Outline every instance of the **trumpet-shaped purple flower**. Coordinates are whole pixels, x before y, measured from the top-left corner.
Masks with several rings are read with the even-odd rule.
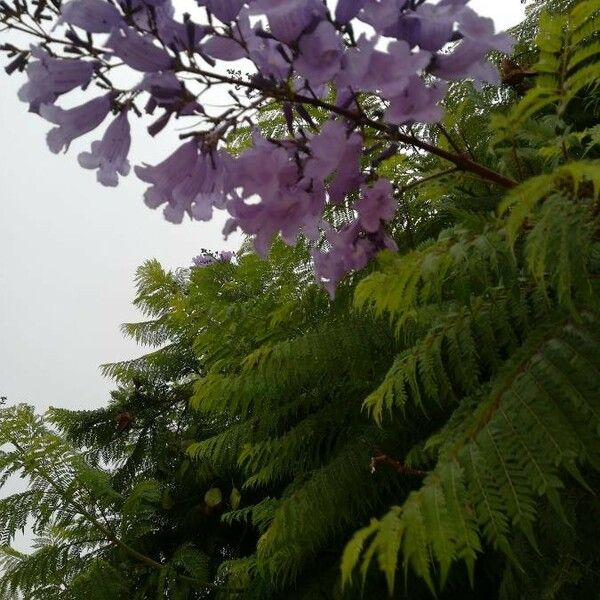
[[[210,152],[202,151],[197,155],[195,163],[184,179],[173,188],[171,203],[164,209],[166,218],[174,222],[180,222],[186,213],[194,220],[209,221],[213,215],[213,208],[221,209],[225,207],[224,180],[226,173],[226,162],[224,153],[215,151]]]
[[[407,42],[403,41],[394,41],[390,43],[384,56],[380,61],[380,65],[372,65],[375,73],[383,77],[374,84],[381,92],[388,99],[404,91],[409,85],[411,78],[423,71],[429,64],[431,60],[431,54],[425,51],[411,52],[410,48]]]
[[[173,63],[171,56],[163,49],[156,46],[147,38],[139,34],[130,28],[114,29],[106,43],[106,47],[113,51],[114,54],[130,67],[141,72],[156,72],[170,69]]]
[[[127,158],[131,143],[130,128],[126,111],[121,113],[112,121],[101,140],[92,142],[90,152],[81,152],[78,158],[79,164],[85,169],[97,169],[97,180],[103,185],[113,187],[118,185],[118,175],[127,176],[130,170],[130,165]]]
[[[322,19],[326,14],[326,8],[320,0],[256,0],[252,5],[253,12],[266,14],[269,24],[270,30],[276,39],[286,43],[291,43],[298,39],[313,21]]]
[[[60,152],[63,148],[67,149],[73,140],[93,130],[102,123],[110,111],[111,107],[111,93],[91,100],[80,106],[66,110],[51,104],[41,104],[40,109],[40,115],[47,120],[58,125],[47,133],[47,142],[50,149],[54,154]]]
[[[292,59],[291,54],[288,49],[279,42],[272,40],[255,36],[252,44],[248,43],[249,52],[249,56],[256,66],[260,74],[265,77],[272,77],[278,80],[284,80],[288,78],[291,68]]]
[[[215,152],[198,152],[198,144],[194,140],[181,146],[167,159],[154,167],[150,166],[135,167],[135,171],[140,180],[153,184],[145,193],[145,202],[149,207],[154,208],[166,203],[164,214],[166,219],[175,223],[181,223],[185,214],[196,220],[210,220],[213,207],[222,208],[226,205],[223,191],[227,154]]]
[[[152,185],[144,194],[144,202],[151,208],[156,208],[166,202],[174,205],[173,191],[191,172],[196,163],[198,153],[196,141],[190,141],[180,146],[175,152],[162,162],[155,166],[136,166],[134,170],[139,179]]]
[[[245,151],[235,162],[235,166],[232,171],[232,187],[241,188],[242,196],[246,198],[256,195],[267,201],[275,198],[279,193],[281,188],[295,183],[298,179],[297,167],[286,149],[268,141],[255,131],[253,135],[253,147]]]
[[[78,59],[59,59],[51,57],[46,51],[38,47],[31,48],[31,54],[36,60],[29,63],[26,70],[29,81],[20,89],[18,95],[21,100],[30,103],[30,112],[39,112],[40,104],[52,104],[61,95],[78,87],[84,87],[88,85],[94,71],[94,63]]]
[[[330,120],[323,125],[321,132],[310,140],[311,158],[306,162],[305,175],[315,181],[322,181],[336,171],[329,188],[329,195],[334,202],[341,202],[347,193],[359,186],[362,181],[360,170],[360,157],[362,150],[362,136],[357,133],[352,133],[348,137],[345,125],[339,121]]]
[[[192,264],[193,268],[205,268],[211,266],[217,262],[217,258],[211,253],[206,252],[192,258]]]
[[[460,12],[459,29],[462,36],[462,40],[456,49],[450,54],[441,54],[437,56],[432,72],[437,76],[447,80],[453,80],[471,76],[477,81],[486,81],[495,82],[498,78],[497,71],[489,69],[485,58],[487,53],[492,50],[503,52],[509,52],[514,44],[514,40],[510,35],[502,33],[496,34],[493,20],[479,16],[472,10],[466,7]]]
[[[302,178],[302,174],[288,149],[274,144],[255,133],[253,147],[242,154],[235,162],[229,171],[230,177],[231,197],[227,204],[227,208],[231,216],[224,229],[226,235],[239,228],[246,233],[254,236],[255,247],[260,254],[266,254],[270,241],[275,234],[280,233],[286,243],[293,244],[301,232],[313,239],[317,234],[325,199],[324,185]]]
[[[195,50],[211,29],[207,26],[199,25],[188,18],[184,22],[176,21],[170,11],[163,11],[161,6],[154,11],[157,30],[160,38],[169,48],[173,48],[177,51],[191,50]]]
[[[367,0],[364,4],[364,8],[359,16],[361,20],[371,25],[378,34],[389,35],[387,30],[396,23],[400,16],[402,10],[406,4],[406,0]]]
[[[71,0],[62,7],[60,17],[57,24],[66,23],[80,28],[91,33],[109,33],[116,27],[124,23],[123,18],[117,9],[111,4],[105,0]]]
[[[145,108],[147,114],[152,114],[157,106],[166,110],[171,113],[175,112],[179,115],[189,115],[203,111],[202,107],[197,103],[194,97],[172,71],[167,71],[158,73],[149,73],[145,74],[137,89],[150,93],[150,98]]]
[[[381,228],[373,233],[365,232],[359,221],[353,221],[338,232],[331,228],[325,234],[330,247],[328,251],[313,251],[313,260],[315,275],[317,279],[327,290],[332,298],[334,296],[337,285],[346,274],[364,268],[373,257],[381,250],[385,249],[396,250],[397,246],[391,238]]]
[[[194,268],[204,268],[210,266],[219,262],[224,263],[231,263],[234,256],[234,253],[230,251],[226,251],[216,252],[216,253],[204,251],[203,253],[193,258],[192,261]]]
[[[326,21],[321,21],[313,32],[303,35],[300,39],[299,44],[300,54],[294,64],[298,73],[313,85],[323,84],[332,79],[340,71],[343,52],[343,46],[342,41],[333,25]]]
[[[412,76],[406,89],[400,94],[391,98],[390,105],[385,114],[385,120],[391,123],[398,124],[413,122],[425,122],[432,123],[440,120],[442,115],[442,110],[439,103],[446,94],[447,86],[439,84],[431,86],[427,86],[421,78]]]
[[[356,46],[347,52],[342,63],[342,70],[336,79],[339,86],[350,86],[355,89],[359,89],[382,93],[386,98],[390,98],[404,91],[408,86],[411,78],[425,69],[431,61],[431,53],[423,51],[412,52],[408,44],[403,41],[394,41],[390,43],[385,51],[376,49],[377,38],[369,40],[363,34],[359,39]]]
[[[273,237],[279,233],[287,244],[293,245],[297,241],[299,234],[304,233],[309,239],[315,239],[318,234],[318,230],[325,201],[325,194],[322,186],[315,186],[311,188],[298,183],[280,187],[276,194],[266,198],[261,198],[259,202],[250,203],[234,194],[232,199],[228,201],[227,208],[232,217],[228,220],[223,231],[226,236],[239,228],[247,234],[254,236],[254,245],[257,252],[263,256],[267,254],[270,243]]]
[[[229,37],[221,36],[212,36],[202,45],[202,49],[210,56],[217,59],[227,61],[234,61],[246,57],[246,50],[239,42]]]
[[[360,223],[364,230],[370,233],[374,233],[379,230],[382,221],[390,221],[394,216],[396,211],[397,203],[394,197],[392,184],[386,179],[380,179],[371,187],[363,187],[360,199],[356,202],[355,207],[358,213]]]
[[[245,0],[196,0],[200,6],[204,6],[215,16],[221,21],[225,23],[228,23],[236,19],[241,10]]]
[[[360,11],[365,4],[367,0],[338,0],[335,13],[335,18],[338,23],[345,24],[357,16]]]

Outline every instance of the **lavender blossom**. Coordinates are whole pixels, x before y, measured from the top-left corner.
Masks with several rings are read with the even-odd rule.
[[[385,249],[398,250],[395,242],[380,228],[374,233],[365,232],[359,221],[353,221],[338,232],[331,228],[327,231],[326,236],[329,246],[327,251],[313,251],[313,262],[316,279],[328,290],[330,296],[334,297],[337,286],[344,276],[353,271],[363,269],[378,252]]]
[[[239,228],[246,233],[255,236],[255,247],[260,254],[266,254],[271,238],[279,232],[286,243],[294,244],[301,232],[310,238],[316,237],[325,201],[325,192],[323,186],[302,178],[297,164],[287,149],[273,144],[255,132],[253,147],[242,154],[230,168],[230,182],[232,190],[226,206],[232,217],[225,226],[224,233],[226,235]]]
[[[78,87],[86,87],[89,83],[94,71],[94,63],[89,61],[69,59],[60,59],[51,57],[46,51],[39,47],[32,47],[31,54],[36,60],[29,63],[26,70],[29,81],[20,89],[18,95],[21,100],[29,103],[31,112],[39,112],[40,104],[52,104],[61,95]]]
[[[193,268],[205,268],[211,266],[217,262],[217,258],[213,254],[205,252],[192,258]]]
[[[296,185],[291,185],[281,188],[278,193],[268,198],[262,198],[259,202],[249,203],[242,198],[234,195],[227,203],[227,209],[232,216],[227,222],[223,231],[225,236],[239,228],[247,234],[254,236],[254,245],[257,252],[262,256],[266,256],[272,238],[279,232],[286,244],[293,245],[297,240],[299,235],[303,233],[310,239],[315,239],[317,235],[325,200],[325,196],[323,186],[316,186],[311,189],[305,189],[299,181]]]
[[[454,80],[466,77],[473,77],[476,82],[483,81],[496,82],[498,78],[497,71],[490,69],[486,60],[486,54],[493,49],[502,52],[509,52],[514,44],[514,38],[504,33],[496,34],[493,19],[481,17],[469,8],[463,8],[460,14],[459,25],[459,30],[462,35],[462,40],[456,49],[450,54],[441,54],[437,56],[432,73],[441,78],[448,80]]]
[[[324,124],[319,134],[313,137],[310,141],[311,159],[308,160],[305,170],[306,176],[311,178],[315,181],[322,181],[335,171],[329,190],[330,197],[335,202],[340,202],[346,194],[360,185],[362,178],[360,171],[360,157],[362,150],[362,136],[357,133],[353,133],[348,136],[344,125],[339,121],[330,120]]]
[[[204,6],[215,16],[221,21],[225,23],[228,23],[236,19],[244,3],[244,0],[197,0],[197,2],[200,6]]]
[[[197,141],[191,141],[181,146],[168,158],[157,166],[135,166],[135,171],[140,180],[153,184],[144,195],[146,204],[153,209],[165,203],[164,215],[167,220],[174,223],[180,223],[185,215],[197,220],[210,220],[213,208],[225,208],[224,187],[228,156],[223,152],[199,151]]]
[[[302,36],[299,42],[300,55],[296,60],[294,65],[298,73],[309,81],[312,86],[322,84],[332,79],[340,71],[343,52],[343,46],[342,41],[333,25],[326,21],[321,21],[313,32]]]
[[[386,179],[380,179],[371,187],[363,187],[361,198],[356,202],[355,207],[358,213],[360,223],[364,230],[370,233],[374,233],[379,230],[382,221],[390,221],[394,216],[396,211],[397,203],[394,197],[392,184]]]
[[[326,14],[326,8],[320,0],[257,0],[251,5],[254,12],[266,14],[271,32],[277,40],[287,43],[294,42],[314,20],[321,20]]]
[[[121,112],[109,126],[101,140],[92,142],[90,152],[81,152],[78,158],[79,165],[87,169],[98,169],[97,180],[103,185],[113,187],[118,185],[118,175],[127,176],[130,170],[130,166],[127,157],[131,143],[130,127],[128,121],[127,112]]]
[[[112,95],[108,94],[96,98],[80,106],[66,110],[51,104],[41,104],[40,109],[40,115],[47,120],[58,125],[47,133],[47,142],[50,149],[54,154],[60,152],[63,148],[67,149],[73,140],[93,130],[102,123],[110,111]]]
[[[202,253],[192,259],[193,268],[205,268],[217,263],[231,263],[234,256],[234,253],[230,251],[223,251],[215,253],[206,251],[203,251]]]
[[[367,0],[338,0],[335,13],[335,18],[338,23],[346,24],[355,17],[356,17],[365,4]]]
[[[124,23],[123,18],[117,9],[111,4],[104,0],[70,0],[61,8],[61,15],[56,25],[64,23],[78,27],[90,33],[109,33],[116,27]]]
[[[446,95],[447,87],[441,84],[431,86],[427,86],[421,78],[412,76],[406,89],[400,94],[391,98],[390,106],[385,113],[385,120],[391,123],[400,124],[414,122],[425,122],[430,123],[439,121],[443,113],[439,103]]]
[[[156,73],[146,73],[136,89],[144,91],[151,95],[145,109],[148,114],[152,114],[157,106],[162,108],[171,113],[175,112],[179,115],[189,115],[203,112],[202,108],[196,101],[194,97],[172,71],[167,71]]]
[[[171,56],[163,49],[156,46],[150,40],[134,31],[131,27],[122,29],[115,29],[109,38],[106,43],[106,47],[112,50],[114,54],[130,67],[141,72],[156,72],[170,69],[173,63]]]
[[[172,200],[165,210],[165,215],[168,220],[180,222],[186,212],[193,220],[208,221],[213,217],[213,208],[225,209],[224,181],[226,174],[227,155],[223,152],[203,150],[199,153],[193,166],[186,175],[173,189]]]
[[[227,61],[234,61],[246,57],[246,50],[239,42],[229,37],[221,36],[211,36],[202,46],[203,51],[210,56],[216,59]]]

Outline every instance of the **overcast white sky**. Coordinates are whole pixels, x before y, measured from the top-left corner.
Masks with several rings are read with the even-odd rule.
[[[44,137],[49,123],[27,112],[27,106],[17,99],[16,93],[23,81],[23,76],[7,77],[0,71],[2,102],[0,121],[0,395],[7,396],[10,403],[29,402],[42,410],[51,405],[78,409],[95,407],[106,402],[111,384],[100,376],[98,364],[132,357],[140,352],[133,343],[122,338],[119,329],[120,323],[139,317],[131,306],[134,292],[132,280],[136,267],[148,258],[155,257],[168,267],[188,266],[201,247],[234,249],[240,240],[223,241],[220,232],[224,216],[207,224],[191,223],[175,226],[164,221],[160,212],[147,209],[142,203],[144,184],[130,175],[117,189],[104,188],[95,182],[95,172],[81,170],[76,161],[77,153],[88,146],[93,137],[87,136],[66,155],[52,155],[47,148]],[[519,22],[523,12],[520,0],[473,0],[470,4],[481,13],[494,17],[501,29]],[[133,160],[153,163],[164,158],[175,146],[174,136],[150,140],[146,137],[134,141]]]

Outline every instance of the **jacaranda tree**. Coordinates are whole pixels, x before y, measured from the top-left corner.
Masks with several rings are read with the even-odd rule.
[[[28,556],[7,548],[1,591],[33,598],[353,598],[557,598],[594,598],[600,577],[597,555],[600,406],[600,161],[600,2],[596,0],[533,2],[527,20],[508,37],[469,8],[467,0],[339,0],[338,4],[312,0],[207,0],[200,11],[179,16],[167,0],[41,2],[31,5],[17,1],[0,12],[13,38],[5,44],[10,72],[26,71],[28,79],[19,94],[32,111],[56,124],[47,137],[55,153],[113,116],[101,140],[78,157],[83,167],[97,169],[99,182],[114,186],[128,172],[129,118],[155,115],[147,131],[155,137],[176,117],[191,122],[180,147],[160,165],[135,167],[138,177],[150,184],[144,200],[171,220],[210,219],[215,207],[230,212],[225,234],[238,228],[250,236],[263,261],[246,246],[237,255],[202,253],[191,268],[171,275],[151,261],[140,270],[137,304],[149,319],[125,327],[126,333],[156,349],[137,360],[105,367],[120,385],[108,409],[92,412],[51,411],[44,421],[26,407],[4,408],[0,422],[1,472],[22,472],[32,483],[26,492],[2,501],[4,542],[33,519],[37,551]],[[58,107],[59,96],[78,88],[102,90],[75,109]],[[22,33],[38,38],[38,45],[25,50]],[[229,105],[216,112],[212,100],[226,97]]]

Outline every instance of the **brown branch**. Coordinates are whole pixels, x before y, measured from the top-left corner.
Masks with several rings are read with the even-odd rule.
[[[516,186],[517,182],[461,154],[455,154],[416,137],[401,132],[395,128],[362,115],[352,110],[343,108],[319,99],[307,96],[279,88],[269,83],[265,84],[242,80],[190,66],[179,65],[179,70],[186,71],[209,78],[259,91],[268,96],[278,99],[322,108],[365,126],[370,127],[387,135],[393,140],[418,148],[455,164],[458,169],[472,172],[483,179],[496,184],[506,189],[510,189]]]
[[[400,474],[406,476],[410,476],[422,478],[426,477],[430,473],[427,471],[411,468],[398,459],[391,457],[377,450],[373,457],[372,456],[370,465],[371,473],[375,473],[379,464],[387,464]]]

